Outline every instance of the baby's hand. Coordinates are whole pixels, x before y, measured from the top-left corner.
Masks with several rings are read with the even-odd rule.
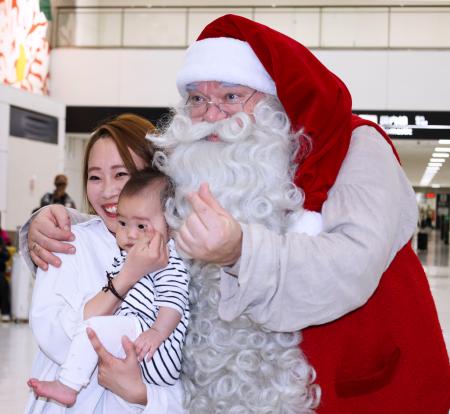
[[[122,271],[127,275],[125,276],[135,284],[142,277],[147,274],[167,266],[168,260],[168,250],[165,242],[162,236],[159,232],[154,231],[154,232],[143,235],[129,251],[124,265]]]
[[[143,360],[147,354],[146,362],[150,361],[153,355],[158,348],[165,339],[160,332],[151,328],[144,332],[136,339],[135,344],[136,351],[139,361],[143,361]]]

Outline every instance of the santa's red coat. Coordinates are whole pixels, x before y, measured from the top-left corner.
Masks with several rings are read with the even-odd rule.
[[[318,383],[322,389],[321,403],[317,413],[325,414],[447,414],[450,406],[450,376],[449,361],[426,276],[417,257],[408,243],[397,255],[383,276],[374,294],[364,306],[328,324],[308,328],[303,331],[304,339],[301,347],[316,370]]]
[[[450,407],[450,373],[449,360],[428,282],[420,261],[408,242],[398,253],[382,277],[379,285],[373,295],[364,306],[328,324],[308,328],[303,331],[304,340],[301,346],[317,373],[317,383],[322,387],[322,396],[318,414],[398,414],[447,414]],[[371,123],[353,116],[352,128]],[[392,146],[390,139],[378,126],[372,125],[378,130]]]

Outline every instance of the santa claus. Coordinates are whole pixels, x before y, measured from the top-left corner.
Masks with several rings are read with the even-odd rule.
[[[258,225],[281,236],[290,231],[299,231],[317,234],[321,227],[320,214],[303,210],[303,192],[293,184],[296,156],[306,138],[291,131],[290,123],[278,99],[273,96],[264,97],[250,110],[250,98],[260,92],[240,85],[220,82],[191,84],[187,107],[180,108],[164,135],[149,138],[167,151],[156,153],[156,163],[175,181],[176,195],[167,205],[166,216],[170,227],[180,234],[178,241],[190,258],[198,226],[191,221],[203,220],[191,210],[190,194],[200,188],[208,196],[211,192],[223,208],[237,221],[250,225]],[[244,412],[267,413],[287,413],[310,412],[318,403],[320,394],[319,387],[312,384],[316,375],[298,347],[301,338],[298,333],[270,332],[243,312],[228,319],[221,311],[220,266],[203,260],[194,260],[191,269],[193,276],[190,287],[191,320],[183,360],[184,381],[190,413],[239,413]],[[192,122],[198,113],[204,115],[209,111],[216,113],[218,120],[214,122]],[[201,88],[220,93],[219,100],[209,103]],[[244,106],[251,114],[243,111]],[[239,225],[235,222],[237,233]]]
[[[177,247],[192,260],[192,317],[183,360],[188,409],[193,413],[334,413],[447,413],[449,398],[449,373],[448,358],[426,277],[409,243],[417,224],[417,211],[414,193],[399,163],[391,141],[380,128],[351,114],[351,97],[344,84],[299,43],[267,27],[241,17],[228,15],[209,24],[189,50],[176,83],[184,99],[163,136],[151,138],[169,154],[160,153],[155,162],[176,182],[177,194],[168,207],[167,218],[176,232]]]

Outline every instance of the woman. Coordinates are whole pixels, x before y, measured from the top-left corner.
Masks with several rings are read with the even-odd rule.
[[[62,298],[38,307],[38,311],[30,315],[30,322],[40,348],[31,374],[42,380],[53,380],[61,363],[66,356],[71,339],[75,333],[75,326],[80,320],[100,315],[111,315],[122,302],[109,291],[101,291],[105,283],[105,270],[113,257],[117,255],[118,248],[113,235],[117,226],[117,216],[116,211],[119,194],[132,173],[149,165],[153,156],[153,148],[145,138],[146,133],[155,129],[151,123],[135,115],[122,115],[101,125],[93,134],[86,149],[84,167],[85,189],[90,212],[97,214],[88,221],[73,228],[77,253],[70,257],[66,255],[59,268],[52,267],[46,272],[38,271],[37,278],[42,278],[41,291],[35,290],[33,300],[45,297],[45,286],[56,290]],[[26,413],[77,413],[108,414],[132,412],[177,413],[172,404],[176,400],[179,407],[182,395],[179,383],[171,387],[158,387],[144,384],[141,378],[134,349],[129,340],[123,339],[126,358],[123,362],[124,371],[116,383],[92,380],[90,384],[80,392],[76,404],[68,409],[54,402],[35,398],[31,395]],[[118,275],[114,281],[115,289],[124,295],[133,285]],[[166,264],[167,257],[161,257],[155,265],[158,269]],[[105,227],[111,232],[99,231]],[[90,336],[96,340],[94,333],[90,331]],[[99,383],[107,388],[100,387]]]

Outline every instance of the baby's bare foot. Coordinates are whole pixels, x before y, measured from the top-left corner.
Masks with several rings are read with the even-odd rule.
[[[37,396],[48,398],[56,401],[60,403],[68,406],[72,406],[76,401],[77,395],[77,391],[65,385],[58,381],[41,381],[32,377],[27,383],[33,390]]]

